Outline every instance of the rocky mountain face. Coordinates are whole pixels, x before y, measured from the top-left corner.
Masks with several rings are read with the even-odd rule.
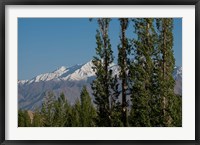
[[[47,94],[48,92],[52,92],[57,96],[58,96],[63,92],[67,98],[70,103],[72,104],[80,97],[80,93],[83,85],[85,85],[91,96],[93,97],[92,94],[91,86],[90,85],[95,78],[95,73],[92,69],[93,65],[92,61],[90,61],[84,64],[78,64],[74,66],[70,67],[65,67],[63,66],[56,70],[50,73],[47,73],[39,75],[30,80],[22,80],[18,81],[18,105],[20,109],[33,110],[40,107],[44,98]],[[180,94],[182,93],[182,67],[176,67],[173,74],[174,78],[176,82],[175,91],[175,93]],[[113,74],[118,74],[119,72],[119,68],[117,65],[113,64],[108,67],[115,73]]]

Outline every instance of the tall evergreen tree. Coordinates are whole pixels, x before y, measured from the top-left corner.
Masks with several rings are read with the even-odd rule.
[[[31,120],[27,110],[21,110],[21,108],[18,112],[18,126],[21,127],[31,127]]]
[[[161,79],[160,84],[162,87],[161,93],[160,94],[162,102],[162,113],[164,120],[164,126],[174,126],[176,123],[173,121],[178,119],[176,117],[181,118],[180,113],[180,105],[181,107],[180,99],[174,92],[175,81],[173,77],[173,73],[175,65],[175,60],[173,50],[173,18],[160,18],[156,20],[159,38],[158,48],[160,51],[161,58],[160,63],[160,71],[161,69],[160,77]],[[178,106],[176,105],[179,104]]]
[[[55,108],[55,97],[53,93],[54,92],[48,92],[47,96],[45,96],[42,106],[41,112],[42,116],[42,123],[44,127],[52,127],[54,126],[54,122]]]
[[[61,93],[57,100],[55,102],[55,109],[54,122],[54,126],[61,127],[63,127],[67,125],[68,124],[68,120],[70,109],[70,107],[66,98],[65,97],[64,93]]]
[[[94,102],[97,106],[97,114],[98,116],[97,121],[97,125],[100,126],[112,126],[111,107],[112,101],[114,100],[112,97],[112,87],[113,83],[112,70],[109,70],[109,66],[113,61],[113,52],[111,48],[111,45],[108,33],[110,20],[109,18],[98,18],[97,21],[99,26],[99,30],[97,30],[96,38],[96,42],[97,46],[96,51],[97,56],[95,56],[93,60],[94,68],[94,69],[96,73],[96,78],[93,82],[92,84],[93,94],[95,96],[95,100]]]
[[[110,115],[111,117],[111,126],[116,127],[124,126],[122,120],[122,107],[121,103],[119,99],[120,92],[119,90],[118,75],[115,75],[113,78],[113,80],[111,84],[111,94],[110,101],[111,105],[110,107],[111,111],[110,109],[111,115]]]
[[[42,117],[40,111],[37,109],[36,109],[33,114],[33,119],[32,126],[35,127],[41,127],[42,125]]]
[[[173,115],[171,115],[173,120],[173,124],[172,125],[176,127],[181,127],[182,125],[182,95],[178,95],[176,94],[173,101],[175,102],[172,106],[170,110],[171,110],[171,114]]]
[[[27,110],[25,110],[24,113],[25,127],[31,127],[32,126],[31,123],[31,119]]]
[[[19,110],[18,111],[18,127],[24,127],[25,126],[25,122],[24,113],[21,109]]]
[[[92,103],[91,98],[87,90],[86,86],[83,86],[83,88],[81,92],[81,111],[80,116],[81,126],[86,127],[90,127],[95,126],[95,122],[94,122],[96,115],[96,111]]]
[[[130,50],[131,46],[127,37],[126,36],[126,31],[128,27],[129,19],[127,18],[121,18],[119,19],[121,27],[120,44],[118,46],[118,64],[120,68],[120,73],[119,77],[121,81],[121,86],[122,104],[122,111],[121,109],[122,115],[122,121],[124,126],[128,126],[128,122],[127,109],[128,105],[127,100],[128,78],[127,74],[128,70],[128,66],[129,60],[127,56],[130,54]]]
[[[80,99],[77,99],[73,107],[72,108],[71,122],[71,126],[74,127],[80,127],[81,125],[80,115],[81,113],[81,104],[79,100]]]
[[[137,36],[134,40],[134,58],[130,66],[130,79],[132,83],[131,90],[131,95],[132,107],[131,111],[130,122],[132,126],[143,127],[151,126],[151,116],[152,108],[151,103],[150,103],[153,98],[152,97],[152,86],[153,80],[152,82],[153,70],[153,59],[152,61],[155,45],[156,37],[152,18],[140,18],[138,19],[134,19],[134,26],[135,32]]]

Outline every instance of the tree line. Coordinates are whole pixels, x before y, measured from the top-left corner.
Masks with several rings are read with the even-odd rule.
[[[30,117],[30,115],[27,110],[19,110],[18,113],[18,126],[21,127],[93,127],[97,124],[95,124],[96,112],[95,108],[91,100],[91,98],[86,88],[86,86],[84,86],[81,92],[80,99],[81,100],[77,99],[74,105],[70,105],[63,92],[57,99],[53,92],[48,92],[47,96],[44,99],[42,106],[40,110],[38,109],[33,112],[33,118]]]
[[[96,74],[96,79],[92,82],[91,87],[93,91],[94,105],[85,86],[83,87],[80,98],[74,105],[70,105],[64,95],[62,93],[58,99],[53,99],[53,95],[49,94],[46,101],[43,102],[42,109],[34,112],[32,123],[29,116],[27,118],[27,111],[19,110],[18,116],[19,126],[47,126],[51,127],[56,126],[81,126],[112,127],[165,127],[182,126],[182,96],[174,93],[175,81],[173,77],[173,72],[175,65],[175,60],[173,52],[173,18],[137,18],[133,19],[127,18],[118,18],[120,30],[118,49],[118,57],[119,75],[117,75],[108,67],[114,62],[113,50],[109,34],[111,18],[97,18],[98,27],[96,34],[96,55],[93,60],[94,67],[93,68]],[[132,38],[127,38],[127,32],[129,26],[133,27]]]

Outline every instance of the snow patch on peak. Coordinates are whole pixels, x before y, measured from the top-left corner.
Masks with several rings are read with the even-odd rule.
[[[28,82],[30,80],[18,80],[18,84],[22,84],[22,85]]]
[[[35,82],[46,81],[55,80],[59,80],[60,75],[61,76],[69,70],[64,66],[61,67],[54,71],[50,73],[41,74],[37,76],[31,80],[30,81],[29,83]]]
[[[67,72],[68,71],[67,67],[63,66],[53,72],[51,73],[56,74],[56,77],[58,77]]]
[[[62,66],[53,72],[56,72],[54,73],[58,72],[62,72],[66,70],[68,68],[64,66]]]
[[[43,74],[36,76],[33,80],[33,81],[30,82],[35,82],[46,81],[51,80],[54,76],[54,74],[52,73],[45,73],[47,74]]]
[[[87,80],[87,78],[95,75],[95,73],[92,68],[94,66],[92,62],[93,61],[91,61],[87,62],[87,63],[83,65],[73,73],[68,76],[67,79],[70,80],[77,80],[75,81],[82,80]]]
[[[174,69],[173,75],[175,80],[179,79],[177,78],[182,78],[182,67],[180,67],[176,66]]]

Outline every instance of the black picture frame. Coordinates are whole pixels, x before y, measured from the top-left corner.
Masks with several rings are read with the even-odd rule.
[[[19,145],[23,144],[25,145],[34,144],[43,145],[48,144],[52,145],[61,144],[69,144],[67,145],[76,144],[96,144],[100,145],[115,144],[125,145],[126,144],[137,145],[150,144],[154,145],[155,144],[163,144],[168,145],[166,144],[179,145],[196,145],[200,144],[200,98],[199,100],[200,91],[199,86],[200,88],[199,82],[200,76],[199,78],[200,69],[199,64],[200,66],[200,50],[199,52],[200,46],[200,0],[114,0],[116,1],[108,0],[52,0],[0,0],[0,58],[0,70],[1,68],[0,75],[0,80],[1,84],[0,89],[0,141],[1,145]],[[84,141],[76,140],[70,140],[66,141],[62,140],[57,140],[52,141],[48,140],[16,140],[5,140],[5,88],[6,90],[5,83],[5,79],[6,75],[5,70],[5,55],[6,57],[5,50],[5,9],[6,5],[195,5],[195,140],[137,140],[122,140],[118,141],[112,140],[107,141],[105,140],[97,140],[89,141],[91,140]]]

